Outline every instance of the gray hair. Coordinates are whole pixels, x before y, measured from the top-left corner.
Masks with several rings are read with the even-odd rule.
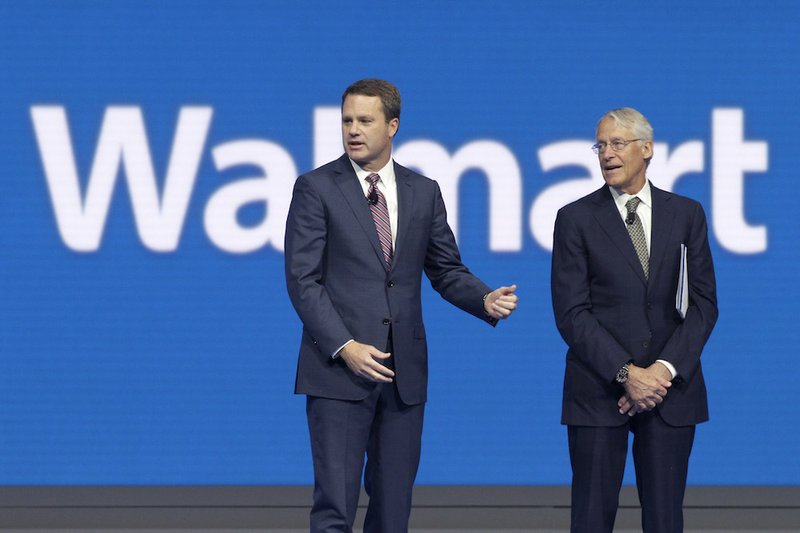
[[[644,141],[653,141],[653,128],[649,122],[640,112],[635,109],[626,107],[614,109],[607,112],[602,116],[598,122],[598,126],[605,118],[613,118],[617,125],[631,130],[635,137]]]

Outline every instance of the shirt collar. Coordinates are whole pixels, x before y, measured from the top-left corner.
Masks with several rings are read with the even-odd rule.
[[[652,194],[649,180],[646,180],[645,184],[641,190],[634,195],[632,195],[622,192],[618,192],[612,187],[608,187],[616,204],[621,211],[626,209],[625,205],[629,199],[635,196],[639,198],[642,204],[652,209]]]
[[[390,158],[386,165],[375,173],[379,174],[381,180],[386,187],[394,186],[395,180],[395,175],[393,158]],[[364,181],[368,175],[374,173],[363,169],[354,161],[348,158],[360,182]]]

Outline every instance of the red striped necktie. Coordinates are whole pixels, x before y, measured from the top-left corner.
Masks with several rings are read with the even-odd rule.
[[[384,196],[377,186],[380,176],[376,173],[371,173],[365,178],[370,184],[368,192],[368,197],[371,212],[376,228],[378,236],[387,268],[391,267],[393,252],[391,227],[387,204]]]

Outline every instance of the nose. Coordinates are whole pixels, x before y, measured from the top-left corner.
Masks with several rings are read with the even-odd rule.
[[[352,121],[354,122],[351,122],[348,128],[348,135],[352,137],[353,137],[357,136],[360,132],[358,125],[356,121]]]

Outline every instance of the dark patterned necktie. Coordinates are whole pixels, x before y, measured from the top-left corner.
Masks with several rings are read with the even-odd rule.
[[[637,197],[633,197],[625,203],[628,215],[626,222],[626,226],[629,234],[644,272],[645,278],[649,280],[649,254],[643,226],[640,217],[636,214],[636,210],[641,200]],[[632,219],[633,223],[627,223]]]
[[[366,178],[370,185],[368,192],[371,213],[374,221],[386,265],[390,267],[392,262],[393,252],[391,227],[387,204],[384,196],[377,186],[380,176],[376,173],[371,173]]]

